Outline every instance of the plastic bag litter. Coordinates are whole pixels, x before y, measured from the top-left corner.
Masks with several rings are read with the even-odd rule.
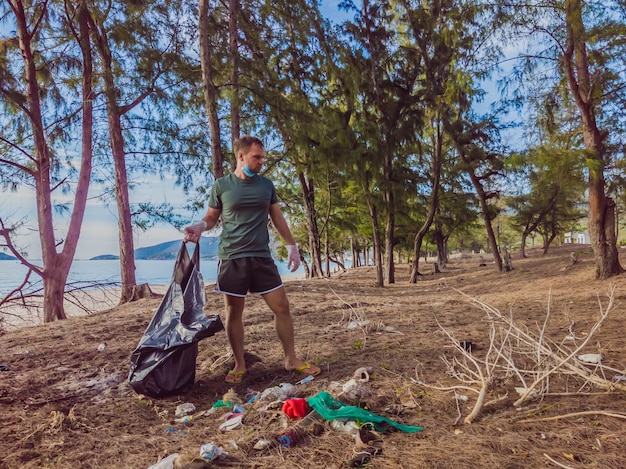
[[[171,283],[152,319],[132,355],[128,381],[137,393],[153,397],[164,397],[184,393],[191,389],[195,381],[196,362],[198,351],[198,341],[225,329],[219,315],[205,315],[204,310],[205,300],[205,286],[199,266],[200,257],[199,245],[195,245],[191,258],[184,242],[182,242],[175,264]]]

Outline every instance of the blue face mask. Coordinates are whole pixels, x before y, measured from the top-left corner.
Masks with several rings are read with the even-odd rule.
[[[257,175],[255,173],[249,169],[249,168],[246,164],[243,168],[243,171],[246,176],[251,178]]]

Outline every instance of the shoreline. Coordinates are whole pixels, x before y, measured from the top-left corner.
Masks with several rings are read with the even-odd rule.
[[[79,290],[65,295],[64,305],[65,313],[68,318],[85,316],[117,307],[120,299],[121,287],[104,287],[91,289]],[[14,305],[4,306],[0,312],[0,328],[5,332],[10,332],[27,327],[35,327],[44,325],[42,306],[43,299],[39,297],[31,300],[33,306]],[[152,293],[163,296],[171,284],[148,284]],[[284,284],[292,281],[305,279],[304,273],[291,273],[281,275]],[[209,289],[215,285],[215,281],[205,281],[205,288]]]

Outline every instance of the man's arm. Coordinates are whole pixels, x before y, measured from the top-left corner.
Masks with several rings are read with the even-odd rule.
[[[270,217],[275,228],[286,243],[289,255],[288,258],[288,267],[293,272],[299,268],[300,264],[300,256],[298,248],[294,240],[289,227],[283,215],[278,203],[270,204],[269,213]]]
[[[216,208],[209,207],[206,214],[200,222],[196,224],[185,227],[185,236],[184,241],[187,242],[189,241],[197,243],[203,231],[209,230],[213,228],[217,223],[221,214],[221,210]]]

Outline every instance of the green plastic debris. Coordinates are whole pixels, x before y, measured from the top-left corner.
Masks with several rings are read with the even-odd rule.
[[[212,407],[214,408],[227,407],[232,407],[233,405],[230,400],[225,402],[222,400],[218,400],[218,401],[214,403]]]
[[[404,432],[413,433],[423,430],[421,427],[404,425],[393,421],[385,417],[355,406],[349,406],[335,399],[325,391],[322,391],[316,395],[307,399],[308,404],[320,415],[326,420],[340,419],[344,419],[368,423],[373,423],[376,430],[381,431],[385,431],[385,424],[389,425]]]

